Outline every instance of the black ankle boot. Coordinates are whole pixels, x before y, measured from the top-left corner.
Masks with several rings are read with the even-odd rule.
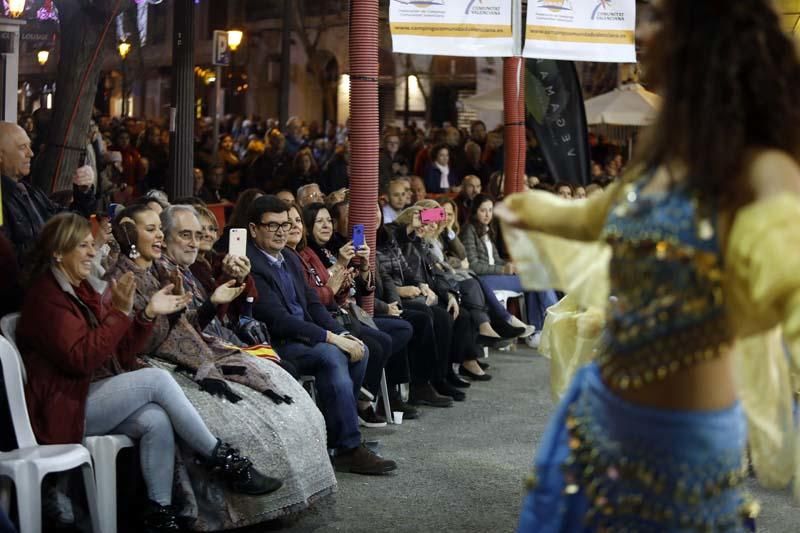
[[[147,503],[143,519],[143,525],[145,533],[155,533],[180,532],[181,530],[177,521],[174,506],[163,506],[151,500]]]
[[[281,480],[266,476],[253,467],[251,461],[246,457],[241,456],[238,449],[232,447],[228,444],[218,440],[217,445],[209,458],[206,460],[206,464],[214,470],[220,472],[227,481],[234,492],[251,495],[257,495],[266,494],[277,490],[283,485]]]

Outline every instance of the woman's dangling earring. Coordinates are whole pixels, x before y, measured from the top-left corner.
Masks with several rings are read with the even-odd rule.
[[[134,260],[140,257],[141,254],[140,254],[136,248],[136,245],[131,245],[129,250],[128,255],[130,259]]]

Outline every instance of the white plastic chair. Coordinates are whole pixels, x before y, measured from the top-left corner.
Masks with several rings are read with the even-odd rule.
[[[19,356],[13,345],[4,338],[0,338],[0,362],[2,366],[7,397],[18,448],[9,452],[0,452],[0,475],[11,479],[16,486],[20,533],[40,533],[42,528],[41,483],[46,474],[64,472],[80,466],[86,492],[93,532],[101,533],[97,503],[97,499],[91,457],[88,450],[80,444],[54,445],[38,445],[31,427],[24,395]]]
[[[394,415],[390,403],[390,399],[388,389],[388,385],[386,376],[385,371],[382,371],[382,376],[380,384],[381,391],[381,395],[380,399],[382,400],[384,407],[384,412],[386,415],[386,420],[388,424],[395,424]],[[376,401],[376,409],[377,407],[377,399]]]
[[[89,450],[94,465],[95,479],[97,490],[97,502],[100,513],[99,518],[102,533],[117,533],[117,500],[116,463],[119,452],[123,449],[135,446],[135,442],[125,435],[104,435],[85,438],[83,444]]]
[[[506,290],[493,290],[494,294],[498,301],[507,309],[508,305],[508,300],[513,298],[518,300],[518,305],[520,313],[520,321],[527,323],[525,295],[521,292]],[[501,351],[506,351],[512,349],[513,344],[507,347],[500,348]],[[488,357],[488,348],[484,347],[484,357]]]
[[[16,329],[20,316],[20,312],[7,314],[0,319],[0,331],[15,349],[19,352],[16,342]],[[20,368],[23,384],[27,384],[27,374],[24,365],[20,365]]]
[[[116,460],[120,450],[135,446],[134,442],[128,437],[124,435],[105,435],[85,438],[83,444],[91,453],[95,474],[95,479],[100,524],[102,533],[116,533],[117,528]],[[0,318],[0,330],[12,346],[19,351],[16,345],[16,330],[19,319],[21,313],[11,313]],[[23,383],[27,383],[27,378],[24,364],[20,364]]]
[[[317,402],[317,398],[315,382],[315,377],[311,375],[300,375],[299,381],[301,385],[308,393],[312,400],[316,404]]]

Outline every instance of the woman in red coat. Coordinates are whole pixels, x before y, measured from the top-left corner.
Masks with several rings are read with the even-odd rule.
[[[176,434],[192,446],[210,468],[219,468],[226,476],[233,490],[250,494],[262,494],[280,488],[281,482],[261,474],[235,449],[218,441],[209,431],[174,379],[165,371],[153,368],[142,368],[136,356],[149,335],[155,317],[176,312],[185,307],[191,295],[173,295],[171,285],[154,294],[143,311],[132,317],[136,283],[132,274],[124,276],[110,286],[90,276],[95,250],[89,222],[76,214],[64,213],[53,217],[44,227],[36,246],[31,272],[32,282],[26,297],[17,331],[18,342],[28,373],[26,394],[31,421],[37,439],[44,444],[79,443],[85,436],[121,433],[139,440],[141,465],[150,501],[143,521],[146,531],[179,531],[171,503]]]

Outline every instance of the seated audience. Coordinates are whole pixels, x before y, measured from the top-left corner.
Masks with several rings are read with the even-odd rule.
[[[313,204],[305,210],[299,222],[294,215],[299,214],[295,208],[289,209],[289,217],[294,225],[288,236],[288,248],[297,251],[305,269],[307,282],[317,293],[322,304],[355,336],[367,345],[370,355],[365,374],[363,385],[375,398],[379,392],[382,372],[391,361],[387,374],[390,383],[397,384],[407,382],[407,362],[405,350],[411,335],[411,326],[403,321],[385,321],[379,318],[370,321],[363,318],[359,309],[354,307],[356,297],[374,292],[374,282],[369,263],[369,248],[366,244],[359,250],[355,250],[350,240],[339,249],[337,258],[332,256],[326,247],[332,233],[332,226],[327,209],[320,204]],[[368,427],[378,427],[386,425],[385,419],[377,415],[368,402],[359,402],[359,416],[361,425]],[[354,266],[351,262],[357,256],[360,264]]]
[[[322,203],[324,200],[324,196],[318,184],[314,183],[303,185],[297,189],[297,202],[300,207],[303,208],[313,203]]]
[[[390,182],[388,188],[388,203],[382,207],[384,223],[388,224],[394,221],[399,213],[405,208],[409,200],[406,194],[406,189],[408,182],[408,178],[393,178]]]
[[[338,468],[361,474],[384,474],[396,469],[396,463],[378,456],[361,443],[356,400],[367,367],[368,352],[364,344],[339,325],[320,302],[316,292],[307,285],[302,264],[295,254],[283,252],[293,225],[289,220],[287,204],[272,196],[265,196],[254,200],[250,210],[248,253],[260,298],[254,309],[255,318],[265,323],[270,331],[274,346],[280,356],[292,362],[300,372],[315,375],[328,433],[327,446],[335,450],[334,462]]]
[[[467,224],[472,207],[472,201],[482,190],[481,180],[476,175],[468,175],[463,179],[461,190],[455,199],[455,204],[457,207],[458,223],[462,225]]]
[[[392,226],[393,232],[406,264],[416,279],[422,280],[421,290],[427,305],[432,306],[436,305],[446,310],[451,323],[452,337],[449,351],[446,355],[447,361],[442,379],[433,385],[440,394],[449,396],[458,402],[465,399],[464,393],[456,389],[459,381],[452,370],[454,365],[459,365],[465,360],[476,359],[482,355],[482,349],[477,345],[478,333],[477,324],[473,324],[471,315],[461,312],[459,303],[460,291],[456,282],[452,279],[441,275],[437,267],[431,260],[422,237],[424,231],[420,216],[422,208],[418,206],[413,206],[404,210]]]
[[[0,163],[2,199],[3,224],[0,229],[14,246],[19,261],[23,262],[28,251],[32,248],[41,229],[51,216],[67,209],[52,202],[42,190],[25,180],[30,173],[32,156],[31,143],[25,130],[16,124],[8,122],[0,122]],[[94,176],[88,166],[77,169],[73,179],[73,193],[74,201],[71,208],[88,217],[94,210],[94,197],[93,193]]]
[[[265,194],[263,191],[255,188],[245,190],[240,194],[230,215],[227,220],[227,225],[221,233],[217,233],[218,239],[214,245],[214,249],[222,253],[226,253],[229,245],[230,229],[234,228],[243,229],[247,229],[247,213],[250,206],[254,199]],[[216,217],[214,217],[214,224],[216,224]]]
[[[555,185],[556,194],[562,198],[568,199],[572,199],[574,195],[573,185],[564,182],[560,182]]]
[[[241,352],[233,335],[226,342],[214,335],[200,334],[216,317],[218,306],[234,299],[242,289],[223,283],[209,296],[187,268],[195,259],[202,231],[191,207],[174,205],[164,212],[166,239],[158,216],[144,206],[136,205],[123,210],[115,219],[114,232],[121,249],[120,257],[108,277],[116,280],[131,271],[138,285],[133,309],[138,311],[145,307],[149,297],[166,284],[174,284],[176,291],[191,295],[186,311],[155,319],[152,333],[140,351],[151,366],[169,370],[209,427],[224,439],[235,438],[250,442],[253,464],[271,464],[278,468],[287,484],[283,502],[272,499],[259,500],[256,507],[241,499],[207,490],[206,474],[190,462],[183,463],[184,473],[176,478],[181,490],[197,500],[197,528],[216,529],[258,523],[284,513],[286,502],[301,508],[307,506],[309,495],[330,493],[335,483],[324,444],[324,423],[321,414],[299,384],[273,361]]]
[[[472,211],[469,222],[462,228],[460,235],[471,269],[480,276],[488,287],[493,290],[507,290],[525,293],[527,320],[540,331],[543,324],[547,308],[557,302],[556,294],[552,291],[536,292],[524,291],[515,270],[514,264],[500,259],[492,225],[494,203],[490,197],[482,194],[474,198]],[[537,345],[539,332],[525,340],[530,344]]]
[[[295,197],[293,192],[287,189],[281,189],[274,195],[288,205],[296,202]]]
[[[423,405],[435,407],[451,407],[453,400],[452,396],[439,393],[434,385],[440,385],[455,376],[449,364],[449,360],[453,336],[453,319],[445,309],[435,304],[432,292],[409,266],[405,259],[403,252],[395,236],[396,225],[384,225],[382,221],[377,230],[377,271],[386,292],[385,296],[392,300],[386,305],[396,304],[390,312],[395,313],[400,310],[404,313],[411,311],[410,319],[415,319],[415,315],[422,315],[421,323],[414,323],[415,332],[430,330],[434,335],[435,342],[422,345],[416,343],[417,349],[410,352],[410,361],[411,380],[409,391],[409,402],[413,405]],[[469,387],[458,380],[451,385],[464,388]],[[457,395],[464,399],[464,395]]]
[[[411,203],[415,203],[426,199],[427,193],[424,180],[418,176],[413,176],[410,178],[411,194]]]
[[[460,184],[460,179],[458,179],[456,170],[450,166],[450,150],[447,145],[437,145],[431,151],[430,161],[424,173],[424,182],[427,191],[431,193],[443,193],[448,192],[451,188]]]
[[[172,293],[173,285],[168,285],[152,294],[141,310],[134,311],[137,284],[133,274],[126,274],[109,285],[89,277],[94,249],[89,221],[76,215],[65,213],[53,217],[43,229],[36,246],[30,272],[31,284],[17,330],[17,340],[27,371],[26,397],[32,425],[38,441],[44,444],[80,443],[85,436],[121,433],[138,440],[142,469],[149,500],[141,524],[149,531],[180,531],[172,502],[176,434],[194,453],[200,454],[204,468],[222,473],[232,490],[243,494],[260,495],[280,489],[281,481],[262,474],[234,448],[215,437],[173,378],[164,370],[142,367],[137,358],[151,335],[156,319],[181,311],[189,301],[191,295]]]
[[[244,289],[239,297],[230,303],[217,307],[217,317],[225,321],[227,327],[235,328],[238,323],[240,314],[246,312],[247,298],[257,299],[258,295],[252,278],[249,274],[250,268],[250,261],[246,256],[232,256],[227,254],[227,246],[224,252],[216,252],[214,248],[219,238],[219,231],[216,218],[212,212],[203,206],[195,206],[201,229],[202,237],[198,245],[197,259],[189,267],[196,280],[200,283],[207,294],[212,294],[218,285],[233,279],[240,285],[244,285]]]

